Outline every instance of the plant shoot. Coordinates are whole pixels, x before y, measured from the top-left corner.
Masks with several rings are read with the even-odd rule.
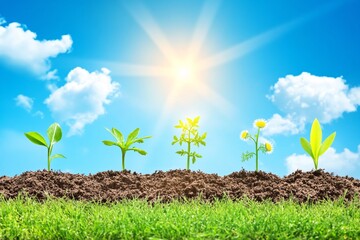
[[[204,146],[206,145],[205,140],[207,133],[205,132],[204,134],[200,135],[198,132],[200,116],[197,117],[193,119],[193,120],[189,118],[186,119],[186,123],[181,120],[180,120],[178,125],[175,125],[175,128],[183,129],[182,130],[180,137],[174,136],[173,139],[172,145],[176,144],[177,142],[181,147],[184,142],[188,148],[175,152],[181,156],[187,155],[187,162],[186,169],[189,170],[190,168],[190,160],[191,158],[193,164],[196,162],[197,158],[201,158],[202,156],[194,151],[192,153],[191,149],[192,145],[193,145],[199,148],[200,144]]]
[[[263,153],[267,153],[269,154],[273,152],[273,147],[272,143],[268,142],[268,141],[263,144],[264,143],[259,143],[259,140],[260,130],[266,127],[267,122],[263,119],[256,119],[253,124],[255,129],[257,129],[257,133],[255,135],[251,135],[247,130],[242,131],[240,135],[240,138],[245,141],[249,140],[249,139],[253,141],[255,145],[255,151],[253,152],[248,152],[248,151],[242,154],[242,160],[243,162],[248,160],[255,156],[256,160],[256,172],[258,171],[258,167],[259,151],[262,151]]]
[[[116,142],[111,141],[107,140],[102,141],[105,145],[110,146],[117,146],[121,149],[122,155],[122,170],[125,171],[125,156],[127,151],[132,151],[137,152],[142,155],[146,155],[148,153],[147,152],[141,149],[134,147],[130,146],[136,143],[143,143],[145,138],[146,139],[151,138],[151,136],[146,136],[141,138],[137,138],[138,135],[140,130],[141,129],[137,128],[128,135],[127,139],[124,139],[123,135],[118,129],[114,128],[110,129],[112,130],[106,129],[106,130],[112,134],[116,140]]]
[[[315,120],[313,121],[311,130],[310,135],[310,142],[308,141],[304,138],[300,138],[300,143],[303,149],[310,155],[313,160],[316,171],[318,168],[318,160],[321,155],[325,153],[332,144],[335,138],[336,134],[336,132],[334,132],[326,138],[324,142],[322,142],[322,132],[321,127],[319,122],[315,117]]]
[[[50,165],[52,160],[56,158],[64,158],[66,157],[61,154],[55,154],[51,156],[54,144],[60,141],[62,137],[62,131],[60,125],[57,123],[52,123],[47,130],[47,134],[49,141],[49,145],[46,141],[42,135],[36,132],[29,132],[25,133],[25,135],[29,140],[35,144],[39,145],[44,146],[47,148],[47,160],[48,164],[47,166],[47,170],[50,171]]]

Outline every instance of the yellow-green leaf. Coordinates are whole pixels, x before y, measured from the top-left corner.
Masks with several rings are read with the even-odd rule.
[[[320,156],[328,150],[328,149],[332,144],[335,138],[336,134],[336,132],[333,133],[325,139],[325,140],[321,146],[319,151],[319,155],[317,156]]]
[[[321,127],[319,122],[315,117],[315,119],[312,125],[310,136],[310,143],[313,155],[315,159],[317,159],[319,155],[319,151],[321,146],[322,140],[322,132]]]
[[[60,154],[53,154],[55,155],[51,156],[50,160],[52,161],[53,159],[58,158],[66,158],[64,155]]]
[[[103,141],[102,141],[105,145],[110,146],[117,145],[117,143],[111,141],[105,140]]]
[[[303,149],[313,158],[314,158],[311,147],[310,143],[304,138],[302,138],[304,137],[300,138],[300,142]]]
[[[124,141],[123,135],[118,129],[114,128],[112,128],[112,132],[115,138],[116,138],[118,142],[123,143]]]

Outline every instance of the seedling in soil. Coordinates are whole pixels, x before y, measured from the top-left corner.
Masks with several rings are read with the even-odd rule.
[[[204,134],[200,135],[198,132],[200,116],[197,117],[193,119],[187,118],[185,123],[181,120],[180,120],[178,125],[175,125],[175,128],[183,129],[181,134],[180,137],[174,136],[173,140],[172,145],[179,143],[180,147],[185,142],[187,146],[187,150],[182,149],[182,150],[175,152],[178,154],[182,156],[186,155],[187,157],[187,168],[185,169],[189,170],[190,166],[190,159],[192,159],[192,163],[194,164],[196,162],[197,158],[201,158],[202,156],[194,151],[192,153],[191,151],[191,147],[192,143],[195,146],[199,147],[201,143],[201,145],[205,146],[206,145],[205,140],[207,133],[205,132]]]
[[[315,120],[313,121],[311,130],[310,135],[310,142],[308,141],[304,138],[300,138],[300,141],[301,145],[306,152],[310,155],[313,160],[316,171],[318,168],[318,160],[321,155],[327,151],[327,150],[332,144],[335,138],[336,134],[336,132],[334,132],[326,138],[324,142],[322,144],[322,132],[321,127],[319,122],[315,117]]]
[[[117,146],[121,149],[122,155],[122,169],[124,172],[125,168],[125,156],[127,151],[132,151],[137,152],[142,155],[146,155],[148,153],[147,152],[141,149],[134,147],[129,148],[131,147],[130,146],[136,143],[143,143],[145,138],[146,139],[151,138],[151,136],[141,137],[143,138],[137,138],[138,135],[140,130],[141,129],[137,128],[132,132],[128,135],[127,140],[124,139],[123,135],[118,129],[114,128],[110,129],[112,130],[106,129],[106,130],[112,134],[115,138],[117,141],[115,142],[107,140],[102,141],[105,145],[110,146]]]
[[[56,158],[64,158],[66,157],[61,154],[54,154],[52,157],[51,155],[53,148],[54,144],[60,141],[62,137],[62,131],[60,125],[57,123],[52,123],[47,130],[47,135],[49,140],[49,144],[48,145],[46,141],[42,135],[36,132],[29,132],[25,133],[25,135],[29,140],[35,144],[47,147],[48,151],[47,151],[48,171],[50,171],[50,165],[52,160]]]
[[[267,122],[263,119],[258,119],[254,121],[254,127],[258,129],[256,134],[252,136],[247,130],[242,131],[240,136],[242,140],[246,141],[250,139],[254,142],[255,146],[255,152],[248,152],[248,151],[242,154],[242,160],[243,162],[248,160],[255,156],[256,158],[256,173],[258,170],[258,165],[259,151],[261,151],[264,153],[268,153],[268,154],[272,153],[273,149],[273,145],[269,142],[268,141],[263,144],[264,143],[259,144],[259,140],[260,130],[266,127]]]

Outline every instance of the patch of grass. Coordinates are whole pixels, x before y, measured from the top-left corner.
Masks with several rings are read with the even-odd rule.
[[[152,205],[142,200],[129,200],[119,203],[103,204],[66,200],[47,199],[43,204],[26,197],[12,200],[0,199],[0,239],[346,239],[344,238],[355,239],[360,236],[360,201],[356,200],[348,204],[341,201],[326,201],[316,204],[298,204],[291,201],[286,201],[276,204],[269,202],[260,203],[245,199],[235,202],[228,200],[216,201],[212,203],[204,203],[197,200],[184,202],[174,202],[167,204],[156,203]]]

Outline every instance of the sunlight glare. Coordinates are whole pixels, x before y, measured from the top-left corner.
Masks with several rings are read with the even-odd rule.
[[[187,66],[181,66],[176,69],[176,79],[183,82],[188,82],[192,80],[193,78],[193,71],[191,67]]]

